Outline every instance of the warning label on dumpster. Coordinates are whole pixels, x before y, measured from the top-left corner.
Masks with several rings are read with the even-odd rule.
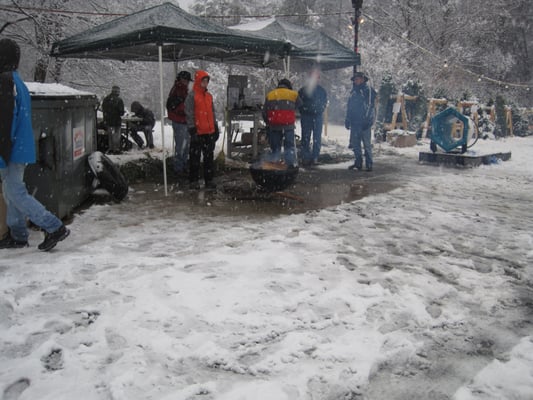
[[[82,157],[85,153],[85,132],[84,127],[75,127],[73,130],[73,160],[76,160]]]

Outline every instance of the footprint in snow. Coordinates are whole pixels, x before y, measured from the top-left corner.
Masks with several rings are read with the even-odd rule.
[[[41,358],[43,365],[47,371],[54,371],[58,370],[63,369],[63,351],[60,349],[53,349],[49,354]]]
[[[18,400],[23,391],[27,389],[30,385],[30,380],[26,378],[22,378],[6,387],[3,392],[2,400]]]

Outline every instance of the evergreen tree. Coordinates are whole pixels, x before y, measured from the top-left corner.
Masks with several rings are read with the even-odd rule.
[[[394,101],[395,100],[390,98],[397,92],[396,87],[393,81],[392,74],[389,73],[382,78],[381,84],[378,91],[379,104],[377,114],[377,120],[383,123],[390,122],[392,114],[392,109]]]
[[[402,86],[402,92],[407,95],[416,96],[416,100],[412,101],[405,101],[405,107],[409,122],[409,129],[416,130],[420,128],[425,119],[427,114],[428,100],[424,94],[424,91],[421,83],[417,80],[410,80]]]

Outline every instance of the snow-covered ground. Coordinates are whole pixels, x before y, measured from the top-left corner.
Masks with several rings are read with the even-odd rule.
[[[533,137],[479,142],[473,151],[512,151],[512,160],[469,169],[431,167],[391,192],[318,211],[271,217],[249,215],[238,218],[175,208],[176,197],[160,195],[144,205],[135,190],[121,204],[93,206],[75,217],[70,226],[72,235],[48,254],[36,251],[42,234],[32,231],[30,249],[0,250],[0,392],[3,400],[113,399],[118,400],[260,400],[451,399],[458,400],[503,399],[524,400],[533,398],[533,284],[531,266],[533,259],[533,166]],[[430,148],[426,145],[401,149],[376,144],[375,170],[385,158],[418,165],[418,152]],[[347,133],[342,127],[330,126],[325,151],[345,147]],[[326,168],[347,168],[344,163]]]

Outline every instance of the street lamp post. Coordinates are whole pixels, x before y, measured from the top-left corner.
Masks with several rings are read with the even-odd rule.
[[[359,19],[360,21],[361,12],[363,1],[364,0],[352,0],[352,5],[354,9],[354,17],[352,21],[353,28],[354,34],[354,51],[359,57],[358,41]],[[357,72],[357,65],[356,63],[353,67],[353,73]]]

